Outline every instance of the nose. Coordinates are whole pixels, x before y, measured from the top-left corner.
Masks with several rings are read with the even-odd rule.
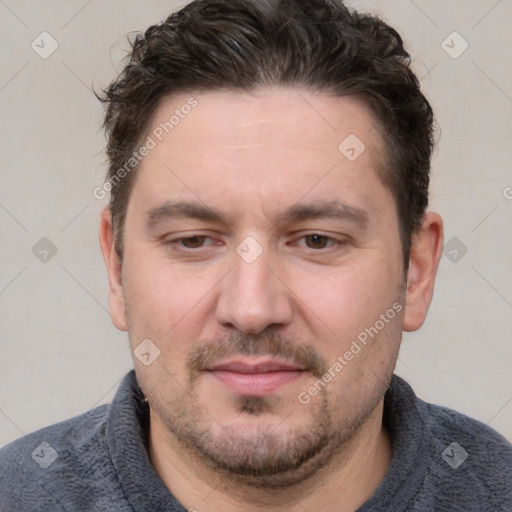
[[[256,260],[249,263],[237,254],[234,254],[234,267],[222,282],[216,310],[217,320],[223,327],[234,328],[244,333],[258,334],[270,326],[275,327],[289,324],[292,318],[292,299],[290,291],[279,277],[279,273],[276,266],[272,270],[268,267],[271,262],[265,250]]]

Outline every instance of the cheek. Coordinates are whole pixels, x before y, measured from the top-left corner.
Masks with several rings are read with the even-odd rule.
[[[201,300],[203,278],[199,275],[192,279],[188,276],[183,275],[167,262],[159,258],[155,258],[151,251],[132,251],[124,269],[123,278],[130,330],[138,335],[160,339],[173,332],[177,327],[187,323],[180,320],[194,314],[194,306]]]
[[[399,269],[396,263],[389,265],[383,259],[370,258],[366,261],[362,258],[358,263],[315,273],[301,272],[290,275],[290,284],[298,299],[297,303],[303,317],[308,319],[309,327],[314,331],[317,339],[324,339],[327,344],[324,348],[332,358],[347,346],[366,328],[371,326],[399,299]]]
[[[362,265],[348,269],[340,269],[328,279],[320,279],[308,280],[305,275],[300,289],[309,308],[304,307],[302,312],[309,326],[316,325],[320,327],[315,333],[316,348],[321,351],[327,363],[330,382],[327,388],[329,393],[333,393],[331,400],[337,403],[338,410],[357,410],[369,396],[380,397],[379,393],[392,374],[401,340],[403,308],[402,304],[403,300],[399,287],[397,265],[391,267],[384,262],[375,262],[371,265]]]

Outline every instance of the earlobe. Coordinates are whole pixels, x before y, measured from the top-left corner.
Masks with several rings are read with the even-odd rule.
[[[413,331],[419,329],[424,321],[432,299],[435,279],[442,252],[443,240],[443,225],[441,217],[435,212],[427,212],[423,218],[421,228],[413,237],[411,249],[407,279],[406,302],[403,326],[404,331]]]
[[[113,323],[119,329],[123,331],[127,331],[127,326],[125,310],[124,293],[122,279],[122,265],[115,249],[115,242],[113,234],[111,211],[106,207],[101,214],[100,220],[99,237],[100,245],[107,271],[109,284],[109,308]]]

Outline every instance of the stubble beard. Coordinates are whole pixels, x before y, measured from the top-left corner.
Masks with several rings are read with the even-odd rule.
[[[348,456],[347,448],[381,401],[387,388],[384,383],[377,383],[363,407],[354,418],[347,397],[334,397],[325,386],[307,406],[297,403],[297,407],[302,407],[309,420],[299,426],[287,426],[286,417],[278,425],[270,424],[251,428],[251,420],[258,421],[262,415],[275,413],[275,401],[268,397],[239,397],[235,404],[235,411],[243,421],[235,425],[220,425],[194,397],[194,385],[200,374],[200,368],[213,358],[233,352],[245,354],[261,353],[285,356],[292,359],[309,360],[312,374],[319,377],[325,372],[325,362],[313,350],[300,352],[296,345],[275,336],[266,337],[265,343],[245,337],[227,342],[204,345],[189,358],[189,375],[188,390],[170,396],[154,391],[157,387],[148,374],[139,383],[147,398],[152,411],[169,432],[171,444],[176,444],[192,456],[199,466],[227,482],[258,488],[275,489],[294,486],[304,482],[329,465],[334,456],[343,458],[344,453]],[[349,413],[341,415],[335,411],[344,411]]]

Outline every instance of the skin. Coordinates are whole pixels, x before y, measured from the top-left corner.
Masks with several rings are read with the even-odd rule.
[[[230,91],[195,94],[198,104],[141,162],[127,209],[123,263],[116,255],[109,210],[101,216],[100,240],[109,276],[111,313],[116,327],[129,332],[132,351],[148,338],[161,352],[148,367],[133,357],[138,381],[150,405],[149,456],[166,486],[183,505],[201,511],[230,510],[354,510],[369,498],[384,478],[392,457],[391,440],[382,419],[384,395],[394,368],[403,330],[412,331],[422,326],[432,297],[435,276],[442,249],[442,220],[433,211],[424,216],[421,229],[414,236],[408,273],[404,272],[395,201],[376,173],[383,143],[369,110],[358,99],[286,89],[261,89],[253,94]],[[256,385],[253,393],[236,391],[209,368],[235,357],[251,364],[269,360],[288,363],[296,369],[293,377],[269,392]],[[377,333],[306,405],[297,400],[300,393],[308,390],[366,328],[373,326],[394,305],[403,306]],[[223,217],[208,219],[169,215],[158,207],[167,203],[194,203]],[[317,217],[307,211],[300,217],[282,215],[292,207],[314,206],[318,209],[333,204],[349,205],[352,215]],[[156,111],[147,135],[189,99],[188,94],[166,98]],[[355,161],[349,161],[337,147],[350,134],[355,134],[367,147]],[[249,264],[236,251],[242,247],[252,255],[258,246],[262,253]],[[240,245],[249,235],[258,245]]]

